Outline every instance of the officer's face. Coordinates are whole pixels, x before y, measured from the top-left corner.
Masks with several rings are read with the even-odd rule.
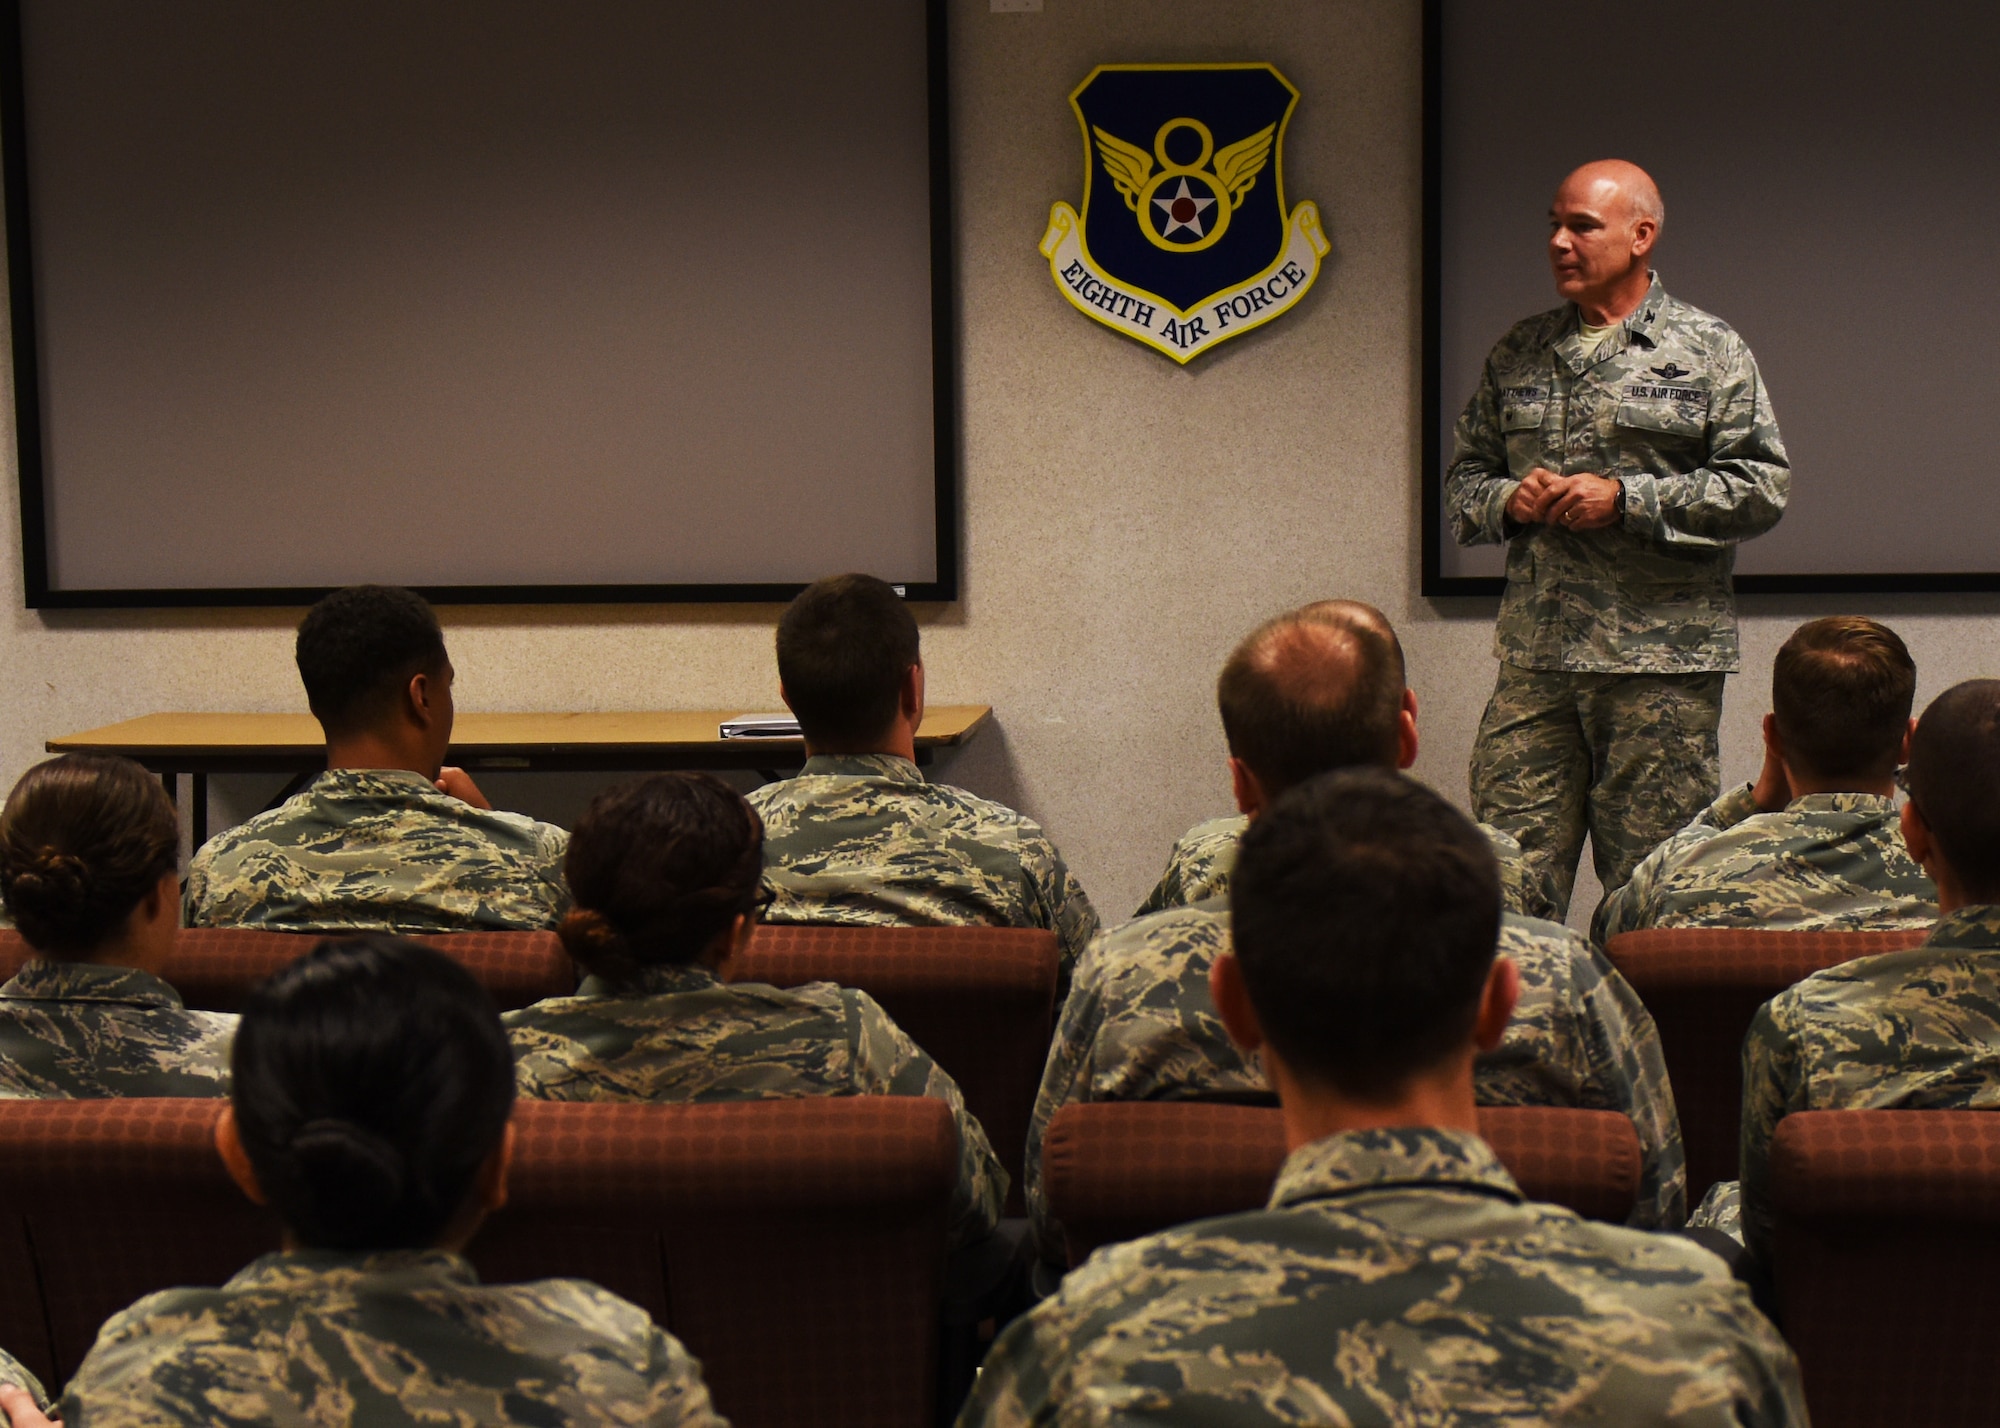
[[[1622,188],[1610,179],[1573,177],[1561,187],[1550,209],[1549,257],[1558,293],[1568,300],[1585,302],[1609,293],[1637,266],[1643,266],[1645,259],[1641,236],[1650,236],[1651,221],[1638,218]]]

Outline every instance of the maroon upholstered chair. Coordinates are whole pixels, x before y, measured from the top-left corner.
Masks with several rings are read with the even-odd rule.
[[[470,1251],[484,1278],[498,1282],[562,1275],[588,1277],[646,1308],[699,1358],[718,1409],[738,1428],[891,1428],[929,1424],[936,1415],[938,1335],[949,1205],[956,1178],[957,1145],[948,1110],[940,1102],[918,1097],[857,1097],[701,1105],[522,1102],[517,1107],[517,1147],[508,1205],[481,1232]]]
[[[1687,1163],[1688,1199],[1692,1207],[1715,1181],[1737,1179],[1742,1088],[1740,1049],[1752,1021],[1761,1004],[1812,973],[1857,958],[1911,947],[1924,941],[1929,929],[1870,932],[1809,932],[1744,929],[1677,928],[1637,931],[1612,937],[1606,952],[1650,1010],[1658,1028],[1679,1115]]]
[[[1045,930],[985,927],[895,928],[770,924],[759,927],[731,973],[734,980],[788,987],[818,980],[865,990],[955,1080],[1012,1180],[1008,1213],[1021,1214],[1025,1141],[1053,1030],[1060,949],[1054,934]]]
[[[1773,1275],[1783,1329],[1799,1357],[1812,1419],[1821,1428],[1867,1425],[1990,1425],[2000,1421],[2000,1377],[1992,1369],[2000,1326],[2000,1114],[1984,1111],[1887,1110],[1795,1112],[1779,1122],[1772,1145]]]
[[[316,945],[325,934],[277,932],[246,928],[187,928],[179,933],[173,958],[161,973],[192,1009],[239,1011],[251,988]],[[577,986],[574,967],[556,935],[550,931],[480,931],[415,937],[460,961],[487,988],[501,1011],[526,1006],[547,997],[569,995]],[[11,977],[26,957],[26,947],[17,931],[0,932],[0,976]]]
[[[75,1371],[105,1319],[143,1295],[176,1285],[219,1285],[253,1258],[278,1247],[279,1228],[268,1213],[251,1204],[228,1178],[213,1145],[213,1128],[223,1103],[214,1099],[128,1099],[88,1101],[0,1101],[0,1268],[8,1288],[0,1297],[0,1343],[55,1390]]]
[[[1196,1219],[1257,1209],[1265,1205],[1286,1152],[1280,1111],[1270,1108],[1191,1102],[1074,1103],[1055,1114],[1045,1141],[1043,1174],[1052,1215],[1063,1224],[1072,1267],[1097,1248]],[[1567,1206],[1590,1218],[1623,1223],[1637,1199],[1642,1155],[1631,1121],[1617,1112],[1531,1107],[1479,1108],[1481,1131],[1528,1197]]]

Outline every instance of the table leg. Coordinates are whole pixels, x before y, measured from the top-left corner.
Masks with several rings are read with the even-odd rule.
[[[191,839],[193,849],[198,850],[208,840],[208,775],[200,770],[191,773]]]

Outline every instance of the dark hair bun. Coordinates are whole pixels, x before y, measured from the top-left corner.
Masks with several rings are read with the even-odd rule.
[[[37,914],[58,918],[84,899],[89,881],[88,868],[79,857],[45,844],[27,851],[14,872],[8,891],[10,905],[33,916]]]
[[[573,961],[595,974],[616,982],[628,981],[637,975],[640,967],[628,941],[603,915],[592,909],[574,908],[564,919],[558,930],[558,936]]]
[[[380,1226],[388,1220],[404,1197],[408,1176],[405,1159],[391,1143],[363,1127],[345,1119],[323,1118],[305,1122],[291,1139],[290,1150],[302,1182],[324,1210],[336,1210],[341,1218],[356,1228]]]
[[[0,893],[28,945],[42,956],[73,957],[90,955],[119,932],[143,897],[176,866],[179,840],[178,818],[158,779],[128,760],[92,755],[66,755],[36,766],[22,776],[0,811]]]

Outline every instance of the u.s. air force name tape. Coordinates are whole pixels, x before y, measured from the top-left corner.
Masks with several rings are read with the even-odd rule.
[[[1208,297],[1193,309],[1183,311],[1150,294],[1121,283],[1093,263],[1082,242],[1079,216],[1066,202],[1055,203],[1040,247],[1065,298],[1087,315],[1184,363],[1208,348],[1283,314],[1308,291],[1330,246],[1322,230],[1316,205],[1308,200],[1292,209],[1280,254],[1267,270],[1239,285]]]

